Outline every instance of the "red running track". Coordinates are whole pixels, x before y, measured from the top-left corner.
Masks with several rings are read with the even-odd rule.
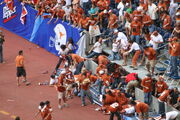
[[[4,51],[4,55],[5,63],[0,65],[0,120],[13,120],[11,115],[20,116],[22,120],[36,120],[40,120],[40,115],[35,119],[33,118],[38,109],[38,105],[40,101],[44,101],[49,100],[53,109],[53,120],[108,120],[109,116],[104,115],[100,112],[96,112],[94,109],[98,106],[94,105],[90,105],[89,100],[86,107],[81,107],[81,101],[79,97],[76,97],[68,101],[68,103],[70,106],[69,108],[65,108],[61,110],[58,109],[57,96],[55,88],[47,86],[38,86],[39,82],[49,81],[49,77],[55,66],[57,62],[58,57],[37,46],[18,36],[6,30],[1,28],[5,35]],[[25,58],[25,65],[27,73],[27,79],[33,84],[29,86],[26,86],[22,83],[20,87],[17,87],[16,78],[15,58],[19,50],[23,50]],[[49,74],[41,74],[45,71],[49,71]]]

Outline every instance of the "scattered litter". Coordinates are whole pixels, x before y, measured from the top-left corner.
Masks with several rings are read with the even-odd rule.
[[[9,102],[14,102],[16,100],[11,99],[6,100]]]

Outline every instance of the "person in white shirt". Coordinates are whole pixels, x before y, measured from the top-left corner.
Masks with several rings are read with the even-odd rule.
[[[157,20],[158,16],[157,13],[158,7],[151,1],[153,0],[149,0],[148,5],[147,16],[148,14],[153,21]]]
[[[119,51],[119,49],[120,41],[114,40],[112,46],[112,55],[111,55],[108,57],[110,61],[111,60],[119,60],[120,59],[118,51]]]
[[[123,59],[124,61],[123,66],[126,66],[127,64],[127,55],[133,51],[135,51],[135,53],[132,59],[132,64],[133,65],[129,66],[133,68],[133,70],[137,70],[137,61],[139,57],[139,56],[141,53],[141,51],[139,45],[135,42],[131,40],[129,42],[130,50],[124,53],[123,54]]]
[[[62,62],[67,60],[70,65],[70,60],[69,60],[67,55],[69,51],[67,47],[65,46],[67,45],[61,45],[60,48],[58,55],[59,53],[59,60],[57,65],[56,66],[55,70],[57,71]]]
[[[161,35],[156,31],[154,31],[151,35],[150,37],[151,39],[149,43],[151,46],[152,44],[153,49],[157,50],[158,49],[158,45],[161,43],[163,43],[163,39],[162,35]]]
[[[87,58],[91,58],[95,56],[99,57],[98,56],[102,53],[102,38],[101,36],[98,40],[90,50],[89,53],[90,53],[87,57]]]
[[[180,120],[180,112],[178,111],[172,111],[162,114],[160,119],[158,120]]]
[[[123,21],[123,15],[124,17],[123,13],[125,6],[126,2],[127,1],[123,0],[118,4],[117,8],[119,11],[119,19],[122,23]]]
[[[67,18],[65,18],[67,21],[70,20],[70,14],[72,11],[72,7],[69,5],[65,5],[67,6],[63,6],[62,8],[65,12],[65,17]],[[66,4],[67,4],[67,3],[66,2]]]

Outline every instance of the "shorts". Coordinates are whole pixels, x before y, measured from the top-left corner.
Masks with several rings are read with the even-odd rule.
[[[65,98],[65,92],[58,92],[58,99],[62,99]]]
[[[148,60],[147,58],[147,62],[146,65],[148,65],[153,68],[154,68],[157,62],[155,61],[157,60]]]
[[[26,77],[26,72],[24,68],[22,67],[17,67],[17,71],[16,76],[18,77],[22,77],[20,76]]]
[[[67,84],[66,86],[66,90],[71,90],[72,88],[72,84]]]

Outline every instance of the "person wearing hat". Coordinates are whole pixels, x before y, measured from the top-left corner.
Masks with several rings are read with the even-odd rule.
[[[141,82],[141,86],[143,87],[144,95],[144,103],[148,104],[149,106],[151,104],[152,100],[152,86],[153,80],[152,82],[151,74],[147,74],[145,78],[143,78]]]
[[[140,43],[140,37],[142,29],[142,25],[139,21],[138,17],[134,17],[132,22],[131,23],[130,27],[131,25],[131,40],[135,40],[133,41],[140,45],[141,41]]]
[[[169,39],[169,45],[168,43],[169,48],[170,60],[170,71],[169,76],[178,76],[178,58],[180,55],[180,43],[178,41],[177,37],[173,37],[175,38]]]
[[[150,45],[152,45],[153,49],[157,50],[158,49],[158,45],[162,43],[163,43],[163,39],[162,35],[157,32],[159,31],[155,31],[151,34],[150,38],[151,38],[149,42]]]
[[[158,97],[160,96],[162,92],[168,88],[168,86],[164,80],[164,77],[163,76],[160,76],[159,75],[158,80],[155,85],[155,96]]]
[[[146,67],[149,73],[153,75],[154,73],[154,69],[157,62],[156,61],[156,52],[152,47],[148,46],[144,46],[144,50],[142,59],[141,60],[140,64],[141,66],[143,62],[146,57]],[[151,71],[150,69],[151,67]]]
[[[0,30],[0,63],[3,63],[4,62],[3,57],[3,44],[5,40],[4,37],[2,30]]]

